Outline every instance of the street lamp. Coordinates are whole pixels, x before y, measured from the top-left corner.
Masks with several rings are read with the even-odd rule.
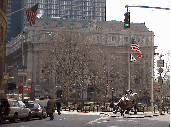
[[[113,93],[114,89],[112,87],[112,105],[113,103]]]

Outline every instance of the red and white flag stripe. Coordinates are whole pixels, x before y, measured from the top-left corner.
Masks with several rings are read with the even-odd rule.
[[[29,22],[29,25],[32,26],[35,24],[37,14],[38,4],[37,4],[31,8],[27,10],[26,11],[27,18]]]
[[[140,47],[136,44],[131,44],[131,51],[135,51],[139,53],[138,54],[137,58],[141,58],[142,56],[140,49]]]

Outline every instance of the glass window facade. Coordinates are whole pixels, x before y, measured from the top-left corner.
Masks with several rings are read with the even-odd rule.
[[[28,1],[24,1],[24,5],[31,7],[32,6],[38,2],[40,3],[38,9],[41,10],[42,17],[50,18],[51,17],[71,18],[73,18],[79,20],[91,20],[106,21],[106,8],[105,10],[106,4],[106,0],[38,0],[40,1],[34,0],[26,0]],[[24,13],[24,24],[26,24],[27,20],[26,21],[26,16]]]

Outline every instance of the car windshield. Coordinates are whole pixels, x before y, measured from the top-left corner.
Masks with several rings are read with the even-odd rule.
[[[9,101],[10,107],[18,107],[18,102],[16,101]]]
[[[22,101],[18,101],[21,107],[25,107],[25,105]]]
[[[33,108],[34,107],[34,103],[27,103],[26,106],[28,108]]]
[[[38,104],[34,104],[34,108],[39,108],[39,105]]]

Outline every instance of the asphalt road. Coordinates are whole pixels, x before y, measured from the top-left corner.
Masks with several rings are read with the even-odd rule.
[[[153,117],[152,119],[140,118],[119,118],[106,116],[94,115],[88,115],[68,114],[64,114],[58,115],[55,113],[54,115],[55,117],[53,121],[51,121],[49,117],[45,119],[40,120],[38,119],[33,119],[33,121],[20,121],[17,123],[9,123],[7,120],[5,124],[1,125],[3,127],[169,127],[169,122],[153,120]]]

